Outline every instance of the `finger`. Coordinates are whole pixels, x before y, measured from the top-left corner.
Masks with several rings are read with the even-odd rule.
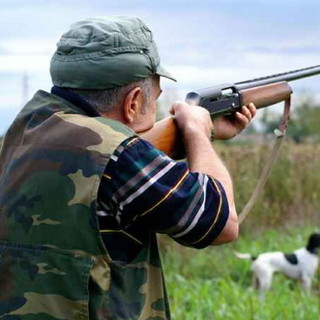
[[[252,117],[254,117],[256,115],[257,111],[256,107],[255,107],[254,103],[249,103],[248,108],[250,112]]]
[[[236,112],[235,116],[236,116],[238,122],[239,128],[240,126],[242,130],[244,128],[250,123],[250,119],[249,119],[243,114],[239,112]]]
[[[243,106],[241,109],[241,114],[243,115],[250,121],[252,117],[251,111],[249,110],[247,106]]]
[[[171,106],[170,110],[169,111],[171,115],[174,115],[175,114],[177,109],[181,103],[180,101],[175,101]]]

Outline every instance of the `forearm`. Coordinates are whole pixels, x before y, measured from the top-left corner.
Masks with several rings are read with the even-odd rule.
[[[237,213],[235,208],[233,188],[232,180],[228,171],[224,164],[212,146],[207,136],[201,132],[193,131],[191,130],[187,133],[185,133],[185,146],[187,153],[187,158],[189,165],[191,171],[204,173],[218,180],[222,184],[227,196],[229,208],[229,218],[225,227],[221,233],[212,244],[219,244],[231,241],[237,237],[238,231]]]
[[[174,118],[183,138],[189,165],[191,171],[197,171],[208,175],[218,180],[222,185],[225,191],[229,208],[229,217],[225,226],[220,234],[212,244],[220,244],[232,241],[238,237],[238,221],[235,207],[232,181],[227,169],[213,148],[209,139],[213,124],[209,112],[203,108],[195,106],[191,107],[184,103],[175,103],[171,108],[170,112],[174,115]],[[248,107],[244,106],[241,111],[235,113],[234,117],[222,117],[214,122],[214,127],[216,134],[219,139],[227,139],[231,138],[243,130],[249,123],[251,119],[256,113],[256,107],[251,103]],[[217,214],[215,211],[213,215]]]

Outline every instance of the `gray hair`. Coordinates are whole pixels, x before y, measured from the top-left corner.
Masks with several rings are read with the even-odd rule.
[[[149,101],[149,97],[151,93],[152,85],[152,77],[148,77],[141,80],[138,80],[126,85],[110,89],[103,90],[103,89],[98,90],[88,89],[79,89],[67,88],[67,90],[72,92],[78,95],[93,107],[98,113],[104,113],[109,112],[113,109],[122,104],[125,97],[133,88],[138,87],[142,88],[143,98],[143,111],[145,111]]]

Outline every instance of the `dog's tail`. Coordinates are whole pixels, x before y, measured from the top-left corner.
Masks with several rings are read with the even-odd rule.
[[[242,259],[248,260],[252,260],[252,261],[256,259],[257,258],[248,253],[242,253],[234,251],[233,252],[233,253],[237,258]]]

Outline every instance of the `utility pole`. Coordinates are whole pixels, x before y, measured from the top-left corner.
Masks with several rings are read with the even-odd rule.
[[[24,72],[22,78],[22,106],[24,106],[29,99],[29,77],[27,72]]]

